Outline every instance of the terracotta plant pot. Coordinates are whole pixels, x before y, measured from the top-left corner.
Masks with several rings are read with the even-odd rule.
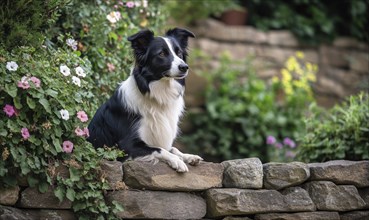
[[[221,18],[220,18],[222,22],[228,25],[246,25],[247,17],[247,10],[245,9],[241,10],[231,9],[233,10],[224,11],[226,12],[222,13]]]

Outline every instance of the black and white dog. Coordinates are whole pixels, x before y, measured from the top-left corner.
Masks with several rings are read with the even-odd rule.
[[[154,37],[154,33],[149,30],[143,30],[127,38],[131,43],[134,52],[135,64],[129,77],[119,85],[113,96],[98,109],[88,127],[90,135],[88,139],[94,147],[117,146],[126,153],[127,157],[135,160],[156,162],[161,159],[178,172],[187,172],[188,168],[185,162],[195,166],[203,159],[196,155],[182,153],[176,148],[172,146],[178,132],[178,122],[184,110],[184,102],[183,98],[185,85],[185,77],[187,76],[189,67],[186,63],[188,40],[189,36],[194,38],[194,34],[184,29],[175,28],[168,31],[164,37]]]

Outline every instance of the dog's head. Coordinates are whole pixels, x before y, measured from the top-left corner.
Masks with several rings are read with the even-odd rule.
[[[131,43],[133,50],[134,50],[135,62],[136,67],[141,68],[142,77],[146,78],[148,81],[159,80],[162,78],[166,77],[178,79],[182,79],[187,76],[189,67],[186,62],[188,41],[188,37],[195,37],[194,34],[187,30],[178,28],[174,28],[166,32],[166,35],[162,37],[154,37],[154,33],[149,30],[143,30],[129,37],[128,39]]]

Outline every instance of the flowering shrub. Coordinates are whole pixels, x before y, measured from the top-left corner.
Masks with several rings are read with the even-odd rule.
[[[30,186],[37,186],[42,193],[50,187],[54,188],[57,196],[62,200],[65,196],[72,201],[74,210],[84,213],[92,212],[98,215],[106,215],[110,212],[104,200],[102,192],[96,189],[108,189],[107,183],[101,182],[100,176],[96,175],[96,171],[92,171],[98,168],[99,161],[106,156],[112,159],[122,154],[117,151],[106,151],[102,150],[96,151],[85,139],[89,134],[87,127],[88,121],[97,107],[97,100],[91,91],[94,84],[92,78],[91,63],[86,59],[79,58],[72,50],[41,48],[37,50],[31,47],[19,47],[8,53],[0,47],[0,104],[1,108],[0,135],[0,151],[1,155],[0,168],[1,185],[15,185],[19,177],[26,177]],[[64,179],[59,177],[55,183],[55,173],[50,172],[62,163],[67,163],[71,172],[76,176],[70,179]],[[90,185],[83,185],[79,184],[83,177],[89,179]],[[95,193],[88,197],[83,195],[87,190],[91,190]],[[89,200],[99,201],[99,207],[92,204]]]
[[[268,136],[266,140],[266,144],[275,149],[271,150],[270,159],[272,161],[285,161],[283,162],[291,161],[295,158],[296,154],[296,143],[291,139],[287,137],[284,138],[282,142],[278,142],[276,138],[273,136]]]
[[[310,86],[311,79],[315,79],[311,74],[315,73],[317,67],[312,64],[302,64],[303,54],[299,52],[296,56],[289,58],[281,72],[281,79],[275,77],[271,85],[257,77],[249,59],[242,64],[231,61],[229,57],[225,56],[221,59],[220,67],[213,72],[202,74],[209,77],[209,83],[205,95],[206,107],[203,112],[190,115],[191,123],[196,126],[195,132],[187,135],[181,139],[190,147],[195,146],[192,150],[203,156],[208,160],[217,161],[248,157],[257,157],[266,162],[272,158],[276,161],[283,161],[290,160],[291,152],[287,156],[279,150],[282,146],[278,144],[277,147],[270,147],[265,142],[268,136],[273,136],[277,139],[289,138],[284,141],[284,145],[293,146],[292,142],[303,129],[303,119],[309,103],[313,101]],[[203,146],[198,146],[199,142]]]

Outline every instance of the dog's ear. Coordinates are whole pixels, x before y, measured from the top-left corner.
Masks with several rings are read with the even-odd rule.
[[[131,43],[132,48],[133,48],[136,59],[141,59],[146,52],[147,48],[150,43],[154,38],[154,34],[151,30],[145,29],[144,29],[133,35],[129,37],[128,36],[128,41],[132,42]]]
[[[188,38],[190,37],[195,38],[195,35],[191,32],[185,29],[178,28],[174,28],[167,31],[166,35],[174,38],[179,42],[182,49],[186,50],[188,45]]]

